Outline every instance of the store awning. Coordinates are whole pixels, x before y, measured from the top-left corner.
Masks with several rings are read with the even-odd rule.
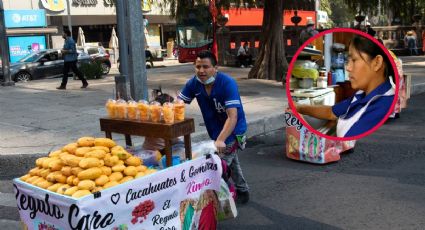
[[[30,34],[57,34],[58,32],[58,31],[57,27],[48,27],[46,28],[28,28],[6,29],[6,34],[9,35],[13,35]]]

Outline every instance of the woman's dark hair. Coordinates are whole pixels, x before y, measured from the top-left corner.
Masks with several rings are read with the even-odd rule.
[[[71,35],[71,34],[70,30],[66,29],[65,28],[64,32],[69,38]]]
[[[351,45],[359,52],[365,53],[366,54],[372,59],[379,55],[381,55],[382,56],[385,63],[385,70],[384,74],[387,79],[391,76],[394,80],[395,79],[394,70],[390,61],[384,50],[381,49],[381,47],[371,40],[365,37],[357,35],[356,34],[352,40],[351,39],[350,45]],[[359,56],[363,59],[361,55]]]
[[[206,58],[210,59],[212,65],[215,66],[217,65],[217,61],[216,57],[211,51],[207,50],[202,50],[204,51],[200,51],[197,55],[197,58],[203,59]]]

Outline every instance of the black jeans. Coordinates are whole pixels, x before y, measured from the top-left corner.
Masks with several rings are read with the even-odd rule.
[[[249,67],[247,66],[251,65],[252,61],[252,56],[250,55],[239,55],[238,58],[240,64],[246,66],[244,67]]]
[[[84,86],[85,85],[88,84],[86,80],[81,72],[78,68],[77,65],[77,61],[74,61],[70,62],[64,62],[63,75],[61,86],[64,87],[66,87],[68,79],[68,74],[70,70],[71,69],[78,77],[82,82]]]

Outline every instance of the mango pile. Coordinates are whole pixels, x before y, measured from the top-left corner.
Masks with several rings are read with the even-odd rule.
[[[106,138],[82,137],[75,142],[67,144],[62,148],[58,150],[50,152],[47,157],[38,158],[35,163],[36,167],[32,169],[25,175],[19,178],[23,181],[44,189],[61,194],[78,198],[100,191],[155,172],[155,169],[148,169],[139,158],[127,152],[123,147],[116,144],[113,140]]]

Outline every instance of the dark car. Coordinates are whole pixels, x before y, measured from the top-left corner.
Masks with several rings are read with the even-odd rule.
[[[110,56],[103,48],[92,46],[86,46],[82,47],[77,47],[77,50],[83,51],[89,55],[95,60],[100,62],[102,69],[102,71],[103,75],[107,75],[109,72],[111,68]]]
[[[64,62],[60,50],[56,49],[50,49],[46,50],[37,51],[27,55],[16,63],[10,63],[10,72],[12,80],[16,82],[22,81],[26,81],[48,77],[52,77],[64,74],[63,73]],[[77,64],[78,68],[82,63],[90,63],[91,59],[89,55],[83,52],[78,52],[78,60]],[[3,72],[0,70],[0,76],[3,76]]]

